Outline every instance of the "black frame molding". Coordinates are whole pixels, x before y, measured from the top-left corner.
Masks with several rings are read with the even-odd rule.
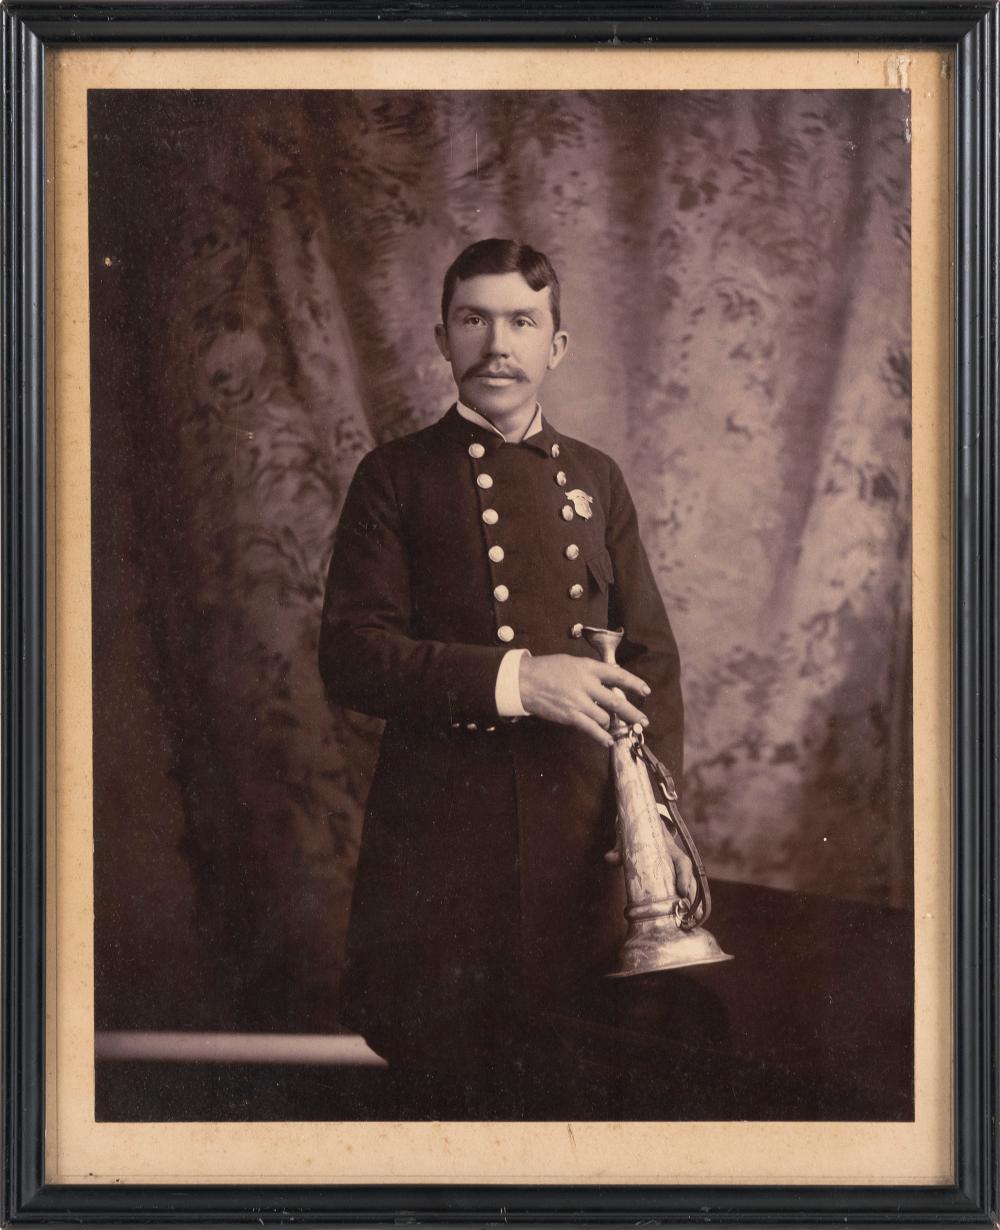
[[[448,5],[401,0],[384,5],[316,0],[7,0],[3,13],[2,443],[3,725],[3,1056],[5,1149],[0,1219],[5,1224],[170,1222],[174,1226],[292,1221],[325,1224],[428,1223],[810,1225],[1000,1225],[998,1181],[998,845],[997,841],[998,541],[997,301],[998,297],[998,68],[1000,0],[644,0],[545,0],[530,11],[521,2]],[[955,50],[954,338],[953,601],[955,882],[955,1184],[943,1187],[158,1186],[44,1184],[46,546],[45,51],[75,45],[322,43],[412,43],[681,44],[940,45]]]

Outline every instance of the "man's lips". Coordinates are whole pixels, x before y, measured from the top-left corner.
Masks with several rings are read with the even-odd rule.
[[[519,381],[524,378],[521,373],[501,371],[497,372],[493,371],[482,371],[472,373],[473,377],[481,380],[502,382]]]

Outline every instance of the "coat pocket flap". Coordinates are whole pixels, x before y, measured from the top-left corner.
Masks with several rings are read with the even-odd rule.
[[[587,567],[602,592],[606,592],[614,581],[614,572],[610,555],[606,547],[599,547],[586,557]]]

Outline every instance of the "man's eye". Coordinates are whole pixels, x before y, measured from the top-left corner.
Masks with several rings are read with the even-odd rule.
[[[474,315],[471,315],[465,318],[465,323],[468,325],[479,325],[484,323],[482,317]]]
[[[534,327],[534,322],[531,318],[521,317],[516,319],[515,323],[519,326],[523,326]]]

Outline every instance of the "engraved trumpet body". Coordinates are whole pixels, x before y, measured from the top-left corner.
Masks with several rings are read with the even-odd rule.
[[[710,891],[703,864],[679,811],[676,792],[670,773],[645,746],[641,728],[633,728],[615,715],[608,729],[615,742],[610,752],[612,773],[616,789],[618,848],[625,880],[627,934],[611,976],[621,977],[732,959],[702,925],[711,911]],[[606,663],[612,664],[625,631],[584,627],[583,635]],[[654,776],[663,799],[658,803],[650,775]]]

